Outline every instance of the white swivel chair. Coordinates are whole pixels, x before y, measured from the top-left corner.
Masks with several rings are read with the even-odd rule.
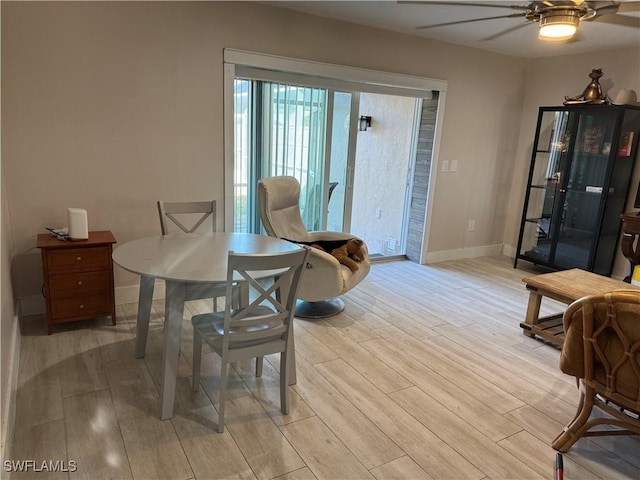
[[[299,299],[296,309],[296,316],[306,318],[323,318],[340,313],[344,308],[344,302],[337,297],[349,291],[362,281],[370,271],[370,261],[365,243],[363,251],[365,259],[358,264],[360,269],[353,271],[341,263],[329,253],[315,249],[311,250],[299,291]],[[299,209],[300,185],[296,178],[288,176],[262,178],[259,182],[258,187],[259,209],[262,223],[269,236],[302,242],[312,242],[320,240],[345,240],[356,237],[348,233],[327,231],[308,232],[303,222]]]
[[[285,414],[289,412],[288,391],[289,366],[293,369],[293,349],[292,319],[301,276],[310,248],[305,248],[297,251],[280,254],[265,255],[235,254],[229,251],[225,308],[222,312],[196,315],[192,319],[194,333],[193,344],[193,390],[198,391],[203,340],[221,357],[220,390],[218,432],[223,433],[228,363],[256,357],[256,376],[262,375],[261,362],[264,355],[280,353],[280,382],[281,411]],[[232,307],[233,290],[232,283],[235,279],[245,279],[251,292],[251,303],[236,309]],[[277,270],[277,276],[263,277],[265,270]]]

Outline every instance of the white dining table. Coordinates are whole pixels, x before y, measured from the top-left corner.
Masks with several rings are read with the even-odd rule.
[[[165,281],[165,321],[163,351],[163,367],[161,383],[161,419],[170,419],[173,413],[186,289],[187,285],[197,284],[203,286],[226,283],[228,252],[255,254],[275,254],[299,250],[301,247],[293,243],[272,237],[254,234],[213,232],[202,234],[179,234],[148,237],[124,243],[114,250],[112,257],[116,264],[126,270],[141,276],[136,331],[135,358],[142,358],[145,354],[155,280],[160,279]],[[295,383],[295,362],[292,354],[292,366],[289,383]],[[278,272],[263,272],[265,277]],[[243,281],[240,277],[233,281]]]

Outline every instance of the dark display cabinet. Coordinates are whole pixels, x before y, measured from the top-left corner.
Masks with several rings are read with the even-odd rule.
[[[583,106],[540,107],[514,267],[520,259],[555,270],[578,268],[604,275],[610,276],[617,247],[620,228],[620,214],[624,211],[635,161],[640,130],[640,107],[627,105]]]

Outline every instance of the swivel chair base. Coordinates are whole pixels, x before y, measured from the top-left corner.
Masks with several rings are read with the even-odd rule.
[[[315,302],[309,302],[298,299],[295,311],[295,316],[302,318],[317,318],[315,319],[330,317],[336,315],[345,309],[345,303],[338,297],[334,297],[329,299]]]

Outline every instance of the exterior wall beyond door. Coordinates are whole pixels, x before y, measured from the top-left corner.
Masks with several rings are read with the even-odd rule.
[[[377,94],[362,93],[360,97],[360,108],[359,115],[372,116],[371,127],[364,131],[358,131],[356,154],[351,228],[351,232],[365,240],[371,255],[381,255],[385,256],[402,254],[403,225],[408,173],[412,144],[416,99],[412,98]]]

